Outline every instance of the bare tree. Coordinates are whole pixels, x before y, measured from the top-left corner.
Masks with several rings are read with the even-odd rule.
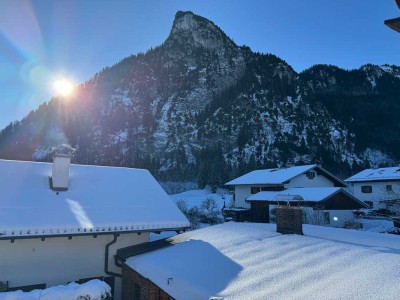
[[[324,212],[323,210],[315,209],[309,207],[305,207],[304,209],[303,207],[303,217],[304,223],[308,224],[317,225],[324,225],[326,224],[325,219]]]

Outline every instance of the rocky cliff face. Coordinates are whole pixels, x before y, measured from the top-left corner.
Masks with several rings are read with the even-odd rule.
[[[178,180],[198,178],[201,183],[220,184],[228,178],[257,167],[281,166],[287,163],[321,163],[327,168],[344,176],[354,169],[370,164],[391,164],[400,158],[398,114],[399,115],[400,67],[366,65],[357,70],[348,71],[332,66],[318,65],[298,74],[284,61],[273,55],[254,53],[247,47],[238,47],[215,23],[189,12],[177,12],[169,37],[163,44],[143,54],[133,55],[98,73],[89,81],[80,86],[75,96],[67,102],[60,99],[53,99],[40,107],[21,121],[11,124],[0,133],[0,154],[1,158],[48,160],[51,146],[66,143],[77,149],[75,161],[79,163],[112,165],[148,168],[159,177]]]

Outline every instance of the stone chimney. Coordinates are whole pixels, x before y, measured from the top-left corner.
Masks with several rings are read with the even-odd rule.
[[[55,191],[64,191],[68,190],[69,186],[69,172],[71,159],[75,150],[75,149],[67,145],[62,145],[56,148],[53,148],[52,152],[53,156],[53,163],[51,181],[51,189]]]
[[[277,232],[284,234],[298,234],[303,235],[302,225],[303,221],[302,212],[302,207],[280,206],[276,210],[276,218]]]

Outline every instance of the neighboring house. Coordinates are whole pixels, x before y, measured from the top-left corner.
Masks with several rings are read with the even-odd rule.
[[[69,155],[56,155],[53,163],[43,163],[0,160],[0,285],[3,291],[21,289],[27,291],[36,288],[43,288],[75,281],[81,283],[93,278],[103,279],[114,288],[114,299],[120,299],[121,268],[115,264],[114,257],[116,249],[149,241],[149,232],[174,231],[184,231],[189,225],[188,221],[148,171],[137,169],[78,165],[70,165]]]
[[[239,223],[230,222],[184,233],[162,241],[119,250],[117,256],[123,263],[123,300],[156,299],[178,299],[182,300],[213,299],[375,299],[379,298],[397,299],[400,294],[400,285],[398,284],[400,259],[400,245],[398,236],[392,235],[307,225],[303,225],[304,235],[284,235],[276,232],[276,224]]]
[[[350,189],[354,196],[370,205],[371,208],[384,208],[389,201],[400,200],[400,166],[398,167],[393,167],[373,169],[366,169],[344,180],[350,185]]]
[[[260,222],[270,221],[269,218],[270,213],[266,214],[262,213],[268,209],[273,212],[278,205],[287,205],[288,203],[292,206],[299,206],[303,207],[304,221],[305,223],[339,227],[344,227],[346,222],[353,220],[353,210],[367,207],[367,205],[352,195],[342,188],[336,187],[317,187],[313,188],[289,188],[282,191],[263,191],[248,197],[246,201],[251,203],[253,220]]]
[[[273,212],[276,205],[289,203],[302,206],[312,207],[304,210],[306,216],[305,221],[316,224],[323,224],[331,226],[341,227],[348,221],[353,220],[352,210],[367,207],[367,205],[350,194],[343,189],[347,184],[320,166],[316,164],[284,168],[266,169],[253,171],[230,181],[224,185],[234,186],[235,192],[234,209],[225,209],[225,215],[232,215],[232,211],[243,219],[249,219],[255,222],[271,222],[271,212]]]

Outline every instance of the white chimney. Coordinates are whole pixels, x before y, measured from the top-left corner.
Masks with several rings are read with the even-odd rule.
[[[64,191],[68,190],[69,186],[69,172],[71,159],[75,149],[72,148],[66,145],[61,145],[60,147],[53,149],[53,162],[51,182],[51,188],[56,191]]]

